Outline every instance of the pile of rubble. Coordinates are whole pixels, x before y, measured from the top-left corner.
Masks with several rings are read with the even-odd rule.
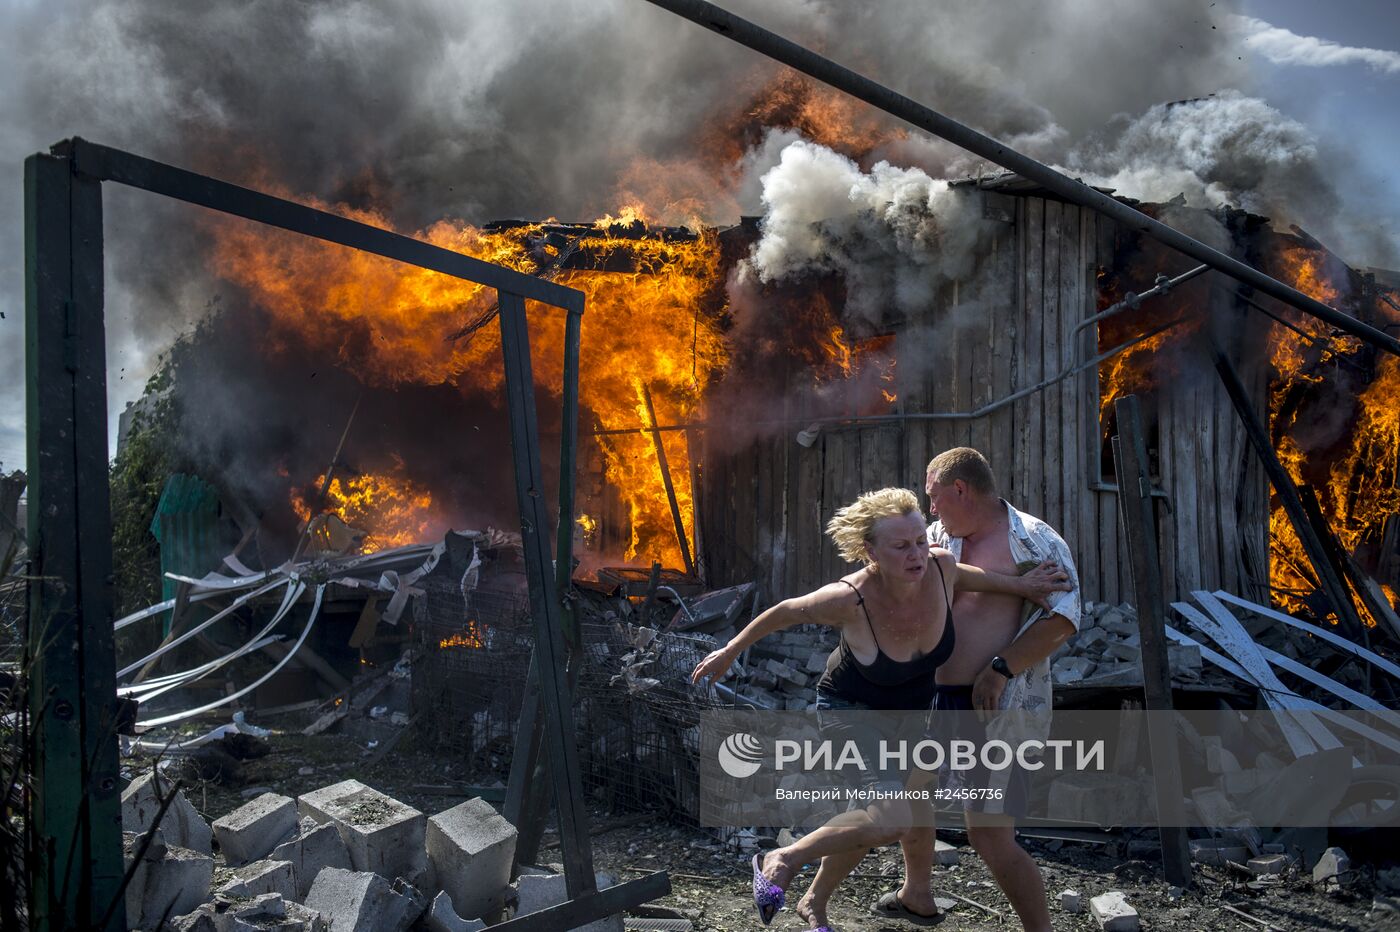
[[[1143,687],[1141,634],[1135,608],[1126,603],[1115,606],[1086,600],[1083,606],[1079,631],[1057,649],[1051,660],[1052,681],[1056,688],[1098,688]],[[1168,645],[1168,661],[1174,687],[1202,684],[1204,674],[1202,648],[1198,645],[1175,643]]]
[[[430,817],[353,779],[292,798],[268,791],[209,825],[184,797],[155,772],[133,781],[122,794],[122,814],[127,867],[137,863],[126,891],[127,922],[132,929],[213,932],[252,929],[357,932],[404,930],[417,923],[436,932],[469,932],[511,916],[522,915],[562,903],[567,897],[563,873],[528,866],[514,883],[510,882],[517,830],[482,799],[472,799]],[[586,927],[594,932],[622,931],[619,915]],[[610,878],[598,876],[599,889],[611,884]]]

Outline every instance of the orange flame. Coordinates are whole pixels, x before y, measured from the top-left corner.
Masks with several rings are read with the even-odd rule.
[[[273,313],[273,325],[265,337],[272,351],[295,352],[306,346],[330,349],[368,385],[455,383],[465,390],[499,393],[503,381],[497,328],[485,327],[470,340],[453,339],[464,324],[487,311],[496,296],[476,284],[320,242],[230,223],[214,226],[216,270]],[[649,386],[662,424],[690,418],[711,375],[726,363],[726,351],[713,317],[701,308],[718,283],[719,249],[713,231],[689,238],[637,235],[643,212],[633,204],[585,231],[588,256],[597,269],[561,271],[553,279],[586,294],[580,353],[581,400],[604,430],[636,428],[643,422],[636,409],[636,385]],[[627,560],[642,552],[673,567],[681,564],[664,489],[649,438],[630,433],[599,437],[608,475],[631,515],[632,533]],[[491,231],[444,221],[416,234],[431,243],[525,272],[537,272],[550,258],[544,222]],[[551,308],[531,313],[532,368],[539,383],[559,393],[563,368],[563,321]],[[664,443],[685,520],[693,521],[685,436],[671,431]],[[339,212],[363,222],[388,227],[382,215],[340,207]],[[351,500],[355,492],[336,482],[330,493]]]
[[[472,649],[478,649],[485,646],[485,640],[481,629],[476,620],[467,620],[466,628],[461,632],[455,632],[446,638],[439,641],[439,649],[458,647],[464,647]]]
[[[368,532],[360,550],[365,553],[416,543],[428,537],[436,524],[432,495],[401,475],[404,464],[400,461],[392,474],[364,474],[343,480],[334,476],[325,494],[323,511],[337,515],[348,525]],[[313,517],[311,504],[301,489],[293,489],[290,495],[290,506],[304,523]],[[317,489],[326,481],[323,473],[313,485]]]

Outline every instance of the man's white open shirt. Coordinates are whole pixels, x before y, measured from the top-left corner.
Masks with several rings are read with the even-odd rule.
[[[1017,633],[1017,638],[1032,625],[1048,614],[1064,616],[1079,630],[1081,610],[1081,597],[1078,575],[1067,545],[1058,533],[1042,520],[1018,510],[1003,500],[1008,514],[1010,553],[1015,564],[1037,564],[1048,558],[1057,562],[1068,575],[1073,588],[1067,591],[1053,593],[1048,600],[1050,607],[1049,613],[1037,606],[1025,619]],[[1016,710],[1033,713],[1038,721],[1043,718],[1045,731],[1048,736],[1052,694],[1049,658],[1011,678],[1002,696],[999,707],[1004,710]],[[963,539],[949,537],[938,520],[927,529],[929,543],[952,551],[957,561],[962,559]],[[958,618],[956,625],[977,624],[977,619]]]

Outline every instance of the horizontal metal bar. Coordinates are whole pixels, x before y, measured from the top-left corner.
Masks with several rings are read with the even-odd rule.
[[[703,0],[647,0],[657,5],[786,65],[1016,173],[1066,200],[1110,217],[1132,231],[1143,234],[1393,354],[1400,355],[1400,340],[1334,309],[1280,281],[1014,149],[804,47]]]
[[[378,255],[518,295],[581,315],[585,296],[579,291],[409,237],[323,211],[75,137],[53,147],[55,154],[68,156],[77,172],[96,179],[115,182]]]
[[[1203,264],[1170,279],[1160,275],[1155,286],[1139,295],[1131,294],[1108,308],[1086,319],[1076,326],[1071,335],[1076,336],[1086,328],[1125,311],[1137,309],[1143,300],[1167,293],[1173,288],[1209,270],[1209,266]]]
[[[981,419],[1023,398],[1036,393],[1101,363],[1184,322],[1185,317],[1178,317],[1099,354],[1088,360],[1074,365],[1056,374],[969,412],[910,412],[880,415],[811,417],[799,419],[763,420],[746,422],[751,425],[787,427],[801,425],[817,427],[869,423],[898,423],[915,420],[960,421]],[[707,422],[692,422],[683,424],[600,430],[592,432],[592,436],[631,434],[644,435],[651,431],[668,431],[704,429],[710,426]]]
[[[581,926],[667,895],[672,891],[669,875],[663,871],[572,900],[550,908],[534,912],[491,927],[494,930],[513,932],[556,932]]]

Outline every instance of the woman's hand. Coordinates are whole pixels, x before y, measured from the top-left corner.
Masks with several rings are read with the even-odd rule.
[[[725,678],[737,656],[727,646],[708,654],[697,666],[691,675],[691,682],[698,685],[708,678],[714,684]]]
[[[1046,559],[1018,578],[1023,586],[1022,597],[1048,611],[1050,607],[1048,600],[1053,593],[1072,590],[1074,586],[1069,580],[1069,574],[1054,560]]]

